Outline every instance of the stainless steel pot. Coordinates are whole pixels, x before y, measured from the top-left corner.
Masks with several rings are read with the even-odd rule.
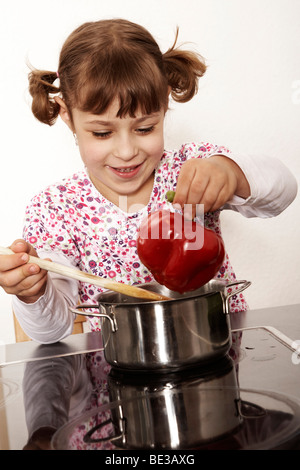
[[[212,361],[228,352],[231,344],[231,336],[229,316],[229,298],[247,288],[251,283],[247,281],[240,281],[228,282],[216,280],[212,280],[199,289],[182,295],[156,283],[145,284],[140,287],[159,293],[170,298],[172,300],[154,301],[133,298],[109,290],[98,297],[98,305],[80,305],[70,310],[75,313],[101,317],[101,331],[103,339],[105,357],[108,363],[114,367],[131,371],[175,371],[200,363]],[[81,309],[89,309],[98,308],[100,312],[94,313]],[[236,289],[229,289],[237,285],[241,285]]]

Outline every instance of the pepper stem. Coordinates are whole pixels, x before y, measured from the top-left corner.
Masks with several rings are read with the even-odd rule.
[[[173,202],[175,195],[175,191],[170,191],[172,190],[168,191],[166,194],[166,197],[168,201],[169,202]]]

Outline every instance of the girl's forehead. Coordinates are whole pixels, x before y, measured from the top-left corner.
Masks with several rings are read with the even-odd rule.
[[[162,108],[160,111],[147,114],[143,113],[140,109],[137,109],[135,116],[131,116],[127,115],[121,117],[118,115],[119,107],[119,102],[115,102],[111,105],[110,105],[106,111],[100,114],[95,114],[88,111],[83,111],[75,107],[72,112],[74,118],[79,120],[87,124],[102,124],[106,125],[115,122],[124,121],[124,120],[132,122],[141,123],[141,124],[149,119],[154,118],[159,119],[164,116],[164,111]]]
[[[92,112],[86,111],[76,108],[72,111],[75,111],[77,115],[86,120],[90,122],[103,121],[107,121],[105,122],[112,121],[118,119],[129,119],[138,121],[142,121],[147,119],[150,117],[160,117],[160,115],[164,113],[163,107],[161,110],[147,114],[142,111],[141,107],[137,106],[137,108],[134,116],[127,115],[120,117],[119,115],[120,103],[118,99],[115,99],[108,107],[103,113],[95,114]]]

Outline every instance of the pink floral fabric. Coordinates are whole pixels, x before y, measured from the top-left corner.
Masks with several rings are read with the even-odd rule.
[[[154,183],[149,203],[145,208],[133,213],[128,213],[104,198],[93,185],[85,169],[56,184],[52,185],[33,198],[27,209],[23,236],[38,252],[48,250],[51,258],[51,251],[60,252],[72,261],[80,270],[127,284],[143,284],[153,280],[151,273],[142,265],[137,254],[136,241],[138,228],[143,218],[152,211],[170,204],[164,199],[167,191],[176,189],[177,177],[184,162],[191,158],[205,158],[213,154],[231,154],[227,149],[207,143],[183,145],[178,151],[165,151],[156,170]],[[89,284],[79,283],[79,297],[82,302],[96,304],[101,289]],[[219,212],[205,214],[205,225],[221,235]],[[227,255],[217,277],[221,279],[234,280],[235,276]],[[239,294],[232,297],[230,301],[230,311],[240,311],[248,309],[243,296]],[[90,319],[92,329],[100,329],[97,318]]]

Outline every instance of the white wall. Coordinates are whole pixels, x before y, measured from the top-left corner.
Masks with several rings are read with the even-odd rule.
[[[202,79],[197,97],[190,103],[183,105],[173,105],[167,120],[166,144],[173,147],[190,140],[205,140],[224,145],[236,151],[274,155],[283,160],[299,180],[300,168],[300,0],[186,0],[152,0],[148,2],[140,0],[53,0],[47,3],[36,0],[0,2],[0,22],[1,57],[0,61],[1,149],[0,219],[1,223],[0,245],[8,245],[21,234],[25,207],[31,196],[47,185],[77,170],[82,165],[72,136],[60,121],[51,129],[32,118],[27,90],[27,61],[39,68],[56,70],[59,51],[63,41],[74,28],[86,21],[112,17],[122,17],[141,23],[151,31],[164,51],[172,44],[176,25],[180,27],[179,42],[188,42],[205,57],[209,66],[206,76]],[[269,220],[245,219],[237,214],[227,213],[223,215],[223,231],[225,242],[238,277],[254,282],[246,294],[251,308],[300,303],[299,245],[300,235],[299,213],[300,205],[298,198],[280,217]],[[14,342],[14,337],[9,296],[0,290],[0,342]]]

